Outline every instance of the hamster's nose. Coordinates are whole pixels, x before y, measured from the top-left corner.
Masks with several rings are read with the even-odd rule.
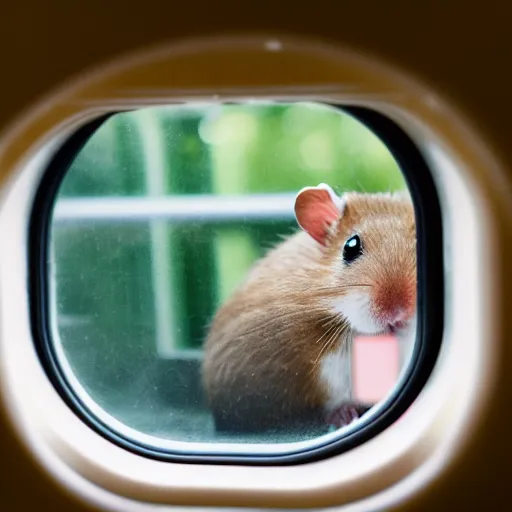
[[[374,311],[381,322],[391,327],[399,328],[412,318],[415,312],[416,304],[416,295],[415,290],[406,283],[393,282],[391,286],[385,286],[376,290],[373,303]]]
[[[390,315],[390,319],[389,324],[393,326],[400,326],[401,324],[405,324],[407,320],[409,320],[412,315],[413,315],[413,310],[398,309]]]
[[[388,321],[388,327],[391,332],[394,332],[399,329],[403,329],[407,325],[407,321],[412,317],[412,314],[407,313],[400,309],[396,314],[391,316]]]

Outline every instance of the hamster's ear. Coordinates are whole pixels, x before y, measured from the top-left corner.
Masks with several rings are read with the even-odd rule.
[[[330,229],[341,217],[343,210],[343,202],[328,185],[321,184],[316,187],[307,187],[302,189],[298,194],[295,201],[295,215],[299,226],[317,241],[323,245],[326,245]]]

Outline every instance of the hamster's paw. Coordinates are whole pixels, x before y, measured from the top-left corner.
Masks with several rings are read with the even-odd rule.
[[[329,413],[326,418],[327,423],[332,426],[339,428],[349,425],[360,417],[360,413],[357,406],[351,403],[344,403]]]

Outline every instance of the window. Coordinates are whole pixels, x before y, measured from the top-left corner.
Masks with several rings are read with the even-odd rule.
[[[79,415],[106,435],[129,448],[163,458],[182,454],[277,456],[322,449],[329,444],[348,446],[400,416],[427,375],[437,350],[427,331],[437,325],[440,305],[429,304],[428,286],[442,286],[441,280],[421,285],[423,273],[418,265],[418,294],[416,300],[415,221],[425,204],[416,202],[423,179],[429,181],[423,162],[410,141],[391,150],[380,137],[391,131],[371,131],[383,124],[405,138],[392,122],[364,110],[300,102],[296,103],[254,103],[164,106],[117,113],[76,135],[46,173],[34,211],[33,225],[45,226],[46,239],[34,241],[42,279],[33,279],[34,316],[40,352],[58,389]],[[369,222],[347,207],[356,230],[346,235],[323,272],[311,271],[311,294],[288,293],[298,265],[309,265],[291,258],[293,267],[252,290],[254,300],[236,295],[259,261],[296,231],[316,247],[320,246],[296,202],[298,192],[325,182],[342,199],[347,191],[370,194],[399,192],[404,202],[410,185],[412,224],[399,224],[404,211]],[[266,304],[257,323],[258,340],[271,351],[239,352],[230,360],[230,349],[210,356],[223,372],[238,372],[239,377],[218,380],[222,395],[211,400],[204,368],[204,343],[218,324],[223,336],[234,336],[233,322],[215,323],[220,314],[236,317],[237,327]],[[381,279],[393,280],[382,300],[397,314],[384,326],[375,326],[360,290]],[[304,417],[283,410],[283,428],[279,429],[279,405],[274,412],[275,424],[257,423],[266,413],[258,408],[273,400],[275,392],[282,398],[275,403],[324,403],[334,400],[333,415],[311,408]],[[333,296],[333,283],[360,253],[368,257],[378,251],[379,280],[363,263],[354,261],[352,280],[344,288],[356,287],[360,295],[348,305],[340,302],[345,294]],[[322,309],[321,322],[305,336],[312,345],[311,352],[300,349],[286,333],[287,345],[275,334],[286,328],[295,333],[311,329],[310,312]],[[326,298],[341,317],[356,304],[352,322],[354,341],[337,350],[335,344],[346,331],[346,321],[332,322],[324,303]],[[284,373],[281,383],[267,373],[269,353]],[[390,269],[408,262],[405,252],[415,259],[398,280]],[[315,376],[304,375],[308,385],[295,385],[294,377],[310,367],[315,369]],[[314,194],[307,199],[315,216],[326,205],[314,203]],[[273,324],[273,313],[288,316],[289,321]],[[436,215],[422,220],[438,228]],[[416,174],[403,175],[414,162]],[[312,390],[323,398],[305,397]],[[40,214],[43,202],[49,215]],[[405,245],[396,247],[403,235]],[[428,186],[421,191],[428,198]]]

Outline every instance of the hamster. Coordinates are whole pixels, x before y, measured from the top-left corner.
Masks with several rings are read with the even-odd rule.
[[[393,333],[400,339],[410,340],[415,337],[416,315],[416,232],[414,210],[410,197],[405,193],[369,194],[350,192],[338,197],[327,184],[300,190],[295,200],[295,215],[300,229],[268,252],[251,270],[242,284],[214,316],[205,343],[202,372],[205,391],[218,431],[243,433],[327,425],[341,427],[360,417],[370,406],[353,402],[350,369],[351,349],[355,336]]]

